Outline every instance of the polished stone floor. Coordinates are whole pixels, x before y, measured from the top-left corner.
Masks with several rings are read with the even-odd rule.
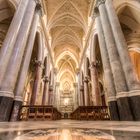
[[[26,122],[6,123],[0,123],[0,140],[140,140],[140,122],[122,122],[102,121],[76,121],[66,120],[63,120],[59,121],[34,121]]]

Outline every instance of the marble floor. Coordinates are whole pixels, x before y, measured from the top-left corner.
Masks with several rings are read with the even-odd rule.
[[[140,122],[122,122],[102,121],[78,121],[66,120],[63,120],[59,121],[38,121],[18,122],[14,122],[6,123],[4,122],[0,123],[0,140],[140,140]]]

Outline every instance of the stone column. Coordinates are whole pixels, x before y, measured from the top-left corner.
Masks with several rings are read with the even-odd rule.
[[[19,113],[19,109],[21,108],[23,100],[23,96],[24,88],[27,76],[30,63],[31,59],[32,52],[34,44],[35,37],[37,29],[37,27],[39,19],[39,11],[40,11],[37,7],[34,17],[31,29],[28,40],[27,45],[27,46],[24,57],[21,67],[20,72],[18,79],[18,80],[15,90],[15,94],[13,106],[11,117],[10,121],[17,121],[18,119]]]
[[[129,90],[140,90],[140,84],[137,79],[136,76],[136,75],[133,68],[129,54],[127,44],[123,33],[121,27],[118,17],[113,6],[112,0],[106,0],[106,7],[108,15],[110,22],[114,37],[117,49],[118,49],[118,51],[122,65],[125,75],[127,83]]]
[[[53,86],[51,84],[49,87],[49,105],[53,105]]]
[[[121,94],[118,96],[118,100],[120,98],[125,98],[130,97],[131,107],[134,115],[134,119],[136,120],[140,120],[140,108],[139,110],[140,102],[140,83],[136,77],[136,75],[130,58],[128,50],[128,47],[123,33],[121,27],[118,17],[113,6],[113,4],[112,0],[106,0],[106,7],[107,11],[111,26],[115,40],[116,45],[117,47],[121,62],[124,72],[128,88],[130,92],[125,94]]]
[[[84,106],[85,104],[84,91],[84,81],[82,76],[82,72],[80,70],[78,75],[79,83],[79,106]]]
[[[57,75],[58,71],[57,68],[54,68],[53,72],[54,70],[54,78],[53,82],[54,80],[53,85],[53,90],[54,88],[53,95],[54,95],[53,98],[53,103],[54,107],[57,107],[57,99],[58,101],[57,95],[58,97],[57,92],[57,81],[56,83],[57,79]]]
[[[42,61],[40,60],[35,60],[35,74],[33,88],[30,102],[30,105],[35,105],[36,103],[37,94],[39,93],[40,85],[41,81],[42,69]]]
[[[115,85],[117,92],[127,91],[128,90],[127,87],[124,75],[118,54],[118,53],[115,42],[114,40],[112,31],[110,25],[107,14],[105,6],[104,0],[103,1],[99,0],[99,2],[101,1],[98,6],[101,20],[101,22],[103,29],[105,39],[108,53],[111,66],[112,72],[113,72],[113,76],[115,80]]]
[[[2,121],[6,121],[9,119],[12,106],[14,93],[13,94],[16,83],[22,60],[22,59],[26,45],[27,39],[28,39],[28,35],[30,30],[30,28],[34,14],[35,9],[36,5],[35,1],[34,0],[30,0],[28,4],[28,6],[22,22],[21,27],[20,27],[18,36],[14,46],[12,54],[10,59],[9,64],[7,67],[7,69],[3,80],[0,86],[0,106],[1,110],[0,111],[0,120]]]
[[[115,41],[113,37],[113,35],[109,21],[105,5],[105,0],[100,0],[96,2],[99,10],[101,21],[101,22],[103,29],[105,39],[108,53],[111,67],[113,75],[115,86],[117,93],[117,95],[123,92],[127,93],[128,89],[125,78],[124,74],[118,53],[118,51],[116,47]],[[120,119],[123,120],[133,120],[132,112],[131,111],[128,100],[126,97],[124,100],[119,99],[118,101],[117,99],[119,109]]]
[[[78,96],[77,94],[78,102],[78,106],[82,105],[81,104],[81,100],[80,89],[80,82],[81,84],[80,79],[80,72],[78,68],[77,72],[77,76],[78,88],[77,86],[78,90],[77,92]]]
[[[87,76],[85,76],[84,81],[84,94],[85,102],[85,106],[89,106],[90,105],[89,92],[88,81],[89,83],[89,77]]]
[[[43,77],[44,85],[43,93],[42,100],[42,105],[48,105],[48,92],[49,86],[48,88],[49,84],[48,71],[48,58],[46,55],[44,65],[45,65],[44,68],[44,79]]]
[[[41,80],[42,72],[42,68],[43,54],[43,49],[41,36],[38,32],[37,34],[38,42],[38,53],[37,60],[35,60],[35,75],[33,89],[31,97],[30,105],[31,103],[31,105],[35,105],[36,103],[36,99],[38,92],[39,94]]]
[[[80,87],[80,106],[85,106],[85,102],[84,91],[84,86],[82,84]]]
[[[97,63],[96,62],[92,62],[91,65],[90,70],[91,68],[91,77],[92,87],[92,91],[93,105],[96,106],[101,106],[101,98],[99,86],[98,75],[97,67]]]
[[[56,106],[59,110],[60,102],[60,98],[59,89],[60,83],[58,82],[56,82],[56,98],[55,103],[56,101]]]
[[[85,106],[89,106],[90,104],[89,90],[89,85],[88,87],[89,79],[89,61],[87,57],[85,57],[84,68],[85,72],[84,70],[84,92],[85,102]]]
[[[15,13],[9,28],[8,31],[8,32],[3,43],[3,45],[0,52],[0,86],[1,84],[3,79],[6,72],[7,67],[10,60],[10,56],[11,57],[14,46],[15,43],[21,26],[25,12],[27,7],[28,1],[29,0],[21,0]]]
[[[51,72],[51,76],[49,88],[49,105],[53,105],[54,103],[54,85],[53,87],[54,81],[54,69],[52,69]]]
[[[49,78],[46,76],[45,75],[43,80],[44,82],[44,86],[42,100],[42,105],[48,105],[48,94],[49,82]]]
[[[78,106],[78,83],[75,83],[73,84],[74,88],[74,92],[75,90],[74,95],[74,104],[75,110]]]
[[[28,93],[27,104],[28,105],[30,105],[30,94],[32,93]]]
[[[102,61],[104,73],[105,79],[105,85],[107,89],[107,97],[109,108],[110,113],[112,121],[113,120],[119,120],[119,115],[117,103],[116,96],[116,92],[115,88],[114,81],[112,73],[110,64],[109,59],[108,53],[107,51],[106,44],[104,36],[102,27],[99,15],[95,15],[97,16],[95,20],[97,31],[96,39],[100,40],[99,41],[99,45]]]

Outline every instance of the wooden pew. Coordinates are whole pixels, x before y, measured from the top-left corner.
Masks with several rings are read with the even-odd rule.
[[[106,106],[79,106],[75,111],[71,113],[71,119],[80,120],[110,120],[110,117],[108,111],[108,107]]]
[[[25,121],[30,120],[56,120],[61,119],[61,114],[57,109],[52,106],[43,106],[36,105],[32,106],[22,106],[21,110],[20,111],[20,120],[27,120]]]

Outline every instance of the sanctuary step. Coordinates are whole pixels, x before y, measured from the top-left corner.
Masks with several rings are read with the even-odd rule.
[[[110,120],[109,112],[108,111],[108,107],[106,106],[79,106],[75,111],[71,113],[71,119],[76,120]]]
[[[47,106],[36,105],[32,106],[22,106],[22,107],[20,111],[20,120],[24,121],[31,120],[35,120],[37,121],[42,120],[46,121],[44,120],[57,120],[61,119],[61,114],[56,108],[52,106]]]

